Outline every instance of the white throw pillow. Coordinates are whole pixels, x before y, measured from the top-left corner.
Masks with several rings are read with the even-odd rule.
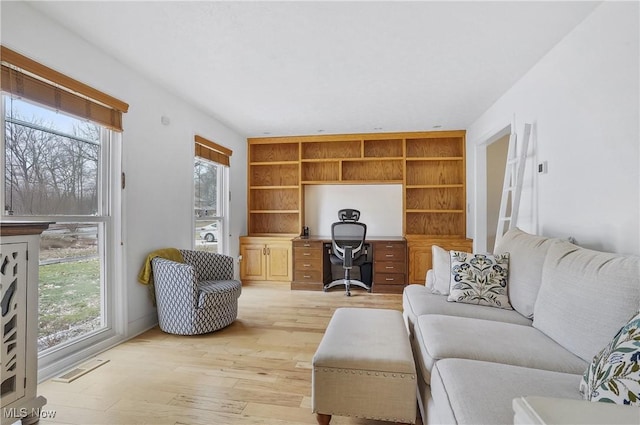
[[[427,271],[425,285],[427,289],[433,292],[435,283],[435,275],[432,268]]]
[[[483,254],[474,254],[458,251],[450,251],[451,271],[451,281],[448,301],[488,306],[512,310],[507,293],[509,253],[497,255]]]
[[[585,373],[580,384],[580,391],[586,400],[606,402],[636,406],[640,407],[640,310],[620,330],[609,344],[595,357]]]
[[[450,267],[450,256],[448,251],[436,245],[432,245],[432,266],[434,277],[434,284],[431,290],[432,293],[442,295],[449,295],[450,279],[451,274]]]

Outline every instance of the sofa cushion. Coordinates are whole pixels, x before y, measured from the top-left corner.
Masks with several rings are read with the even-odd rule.
[[[419,317],[416,332],[420,334],[423,343],[419,345],[426,372],[430,372],[435,362],[449,358],[455,358],[485,361],[576,374],[583,373],[587,366],[586,362],[563,348],[541,332],[533,327],[487,320],[439,315],[428,315]]]
[[[532,235],[517,228],[509,230],[500,240],[495,249],[495,254],[510,253],[509,264],[509,283],[508,294],[510,302],[513,308],[525,317],[533,318],[534,307],[540,286],[543,264],[548,250],[555,239]]]
[[[434,284],[431,291],[435,294],[444,295],[449,295],[451,273],[450,258],[449,251],[448,251],[437,245],[432,245],[432,265]]]
[[[627,256],[600,252],[581,248],[563,240],[556,240],[549,249],[543,267],[541,287],[535,304],[533,326],[545,333],[565,348],[588,362],[602,349],[637,310],[640,303],[640,257]]]
[[[460,251],[450,251],[451,265],[451,280],[448,301],[487,306],[512,310],[507,294],[509,255],[508,253],[498,255],[484,254],[473,254]]]
[[[512,400],[517,397],[526,396],[540,396],[573,399],[581,399],[577,386],[580,379],[580,375],[557,372],[502,364],[463,359],[444,359],[436,363],[431,380],[431,391],[435,406],[438,411],[434,413],[442,423],[483,425],[481,424],[512,424],[513,420]]]
[[[640,310],[620,330],[609,344],[595,357],[585,373],[580,384],[580,390],[586,400],[608,402],[631,405],[640,407]]]
[[[403,295],[403,312],[410,334],[413,334],[413,330],[419,316],[426,314],[439,314],[475,318],[527,325],[531,325],[532,321],[513,310],[507,310],[469,304],[452,303],[447,301],[447,296],[432,294],[424,285],[412,284],[404,288]]]

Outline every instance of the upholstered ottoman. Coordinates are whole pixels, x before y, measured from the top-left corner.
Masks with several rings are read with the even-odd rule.
[[[416,371],[406,327],[401,312],[393,310],[358,308],[341,308],[336,310],[312,360],[312,408],[320,425],[328,425],[332,415],[347,416],[414,424],[416,417]]]

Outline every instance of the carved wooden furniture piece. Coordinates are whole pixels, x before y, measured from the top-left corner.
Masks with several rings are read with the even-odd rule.
[[[2,241],[0,245],[0,331],[1,339],[0,358],[0,425],[9,425],[21,419],[23,425],[37,423],[39,419],[39,410],[46,404],[46,398],[37,395],[37,382],[38,282],[39,252],[40,234],[48,228],[49,223],[1,223],[1,231]]]

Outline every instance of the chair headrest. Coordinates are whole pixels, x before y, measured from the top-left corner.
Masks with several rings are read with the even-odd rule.
[[[359,220],[360,216],[360,211],[355,209],[342,209],[338,211],[338,216],[340,220],[340,221],[347,222],[356,222]]]

